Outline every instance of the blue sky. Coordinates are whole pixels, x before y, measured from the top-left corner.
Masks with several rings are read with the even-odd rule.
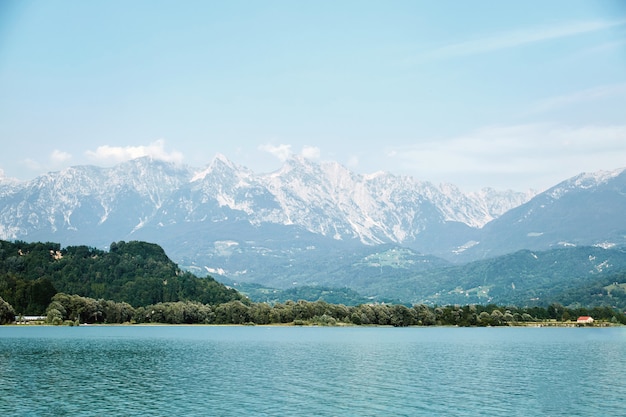
[[[5,176],[24,180],[72,165],[91,164],[107,166],[132,157],[147,155],[203,168],[218,152],[258,173],[276,171],[289,154],[302,154],[317,161],[334,160],[357,172],[366,174],[382,170],[436,183],[450,182],[469,192],[484,187],[543,190],[577,173],[626,167],[626,3],[619,1],[336,1],[76,1],[1,1],[0,7],[0,168]]]

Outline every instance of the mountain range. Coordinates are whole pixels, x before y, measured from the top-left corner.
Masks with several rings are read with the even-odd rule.
[[[566,180],[541,193],[485,189],[467,194],[452,184],[436,184],[383,172],[367,175],[357,174],[334,162],[317,163],[298,156],[291,157],[277,172],[257,174],[218,155],[204,168],[198,169],[143,157],[111,167],[77,166],[22,182],[0,177],[0,240],[55,241],[65,245],[85,244],[105,250],[112,241],[143,240],[160,244],[177,264],[198,274],[209,274],[234,282],[250,282],[281,288],[307,284],[363,288],[363,279],[381,280],[372,271],[390,266],[388,279],[398,281],[423,271],[493,258],[523,250],[540,251],[588,246],[614,249],[626,245],[626,169],[583,174]]]

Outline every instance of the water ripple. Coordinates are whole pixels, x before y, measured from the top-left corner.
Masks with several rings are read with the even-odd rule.
[[[242,416],[314,415],[319,416],[604,416],[619,415],[626,400],[626,389],[620,382],[626,368],[626,329],[486,329],[424,328],[400,329],[377,328],[168,327],[116,327],[83,328],[0,328],[0,416]],[[583,388],[586,395],[577,394]]]

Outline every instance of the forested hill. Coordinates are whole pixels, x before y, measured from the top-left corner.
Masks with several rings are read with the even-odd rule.
[[[245,299],[237,291],[227,288],[210,277],[199,278],[188,272],[183,271],[169,259],[162,248],[155,244],[136,241],[111,243],[109,252],[85,246],[69,246],[62,249],[58,243],[28,243],[20,241],[12,242],[0,240],[0,297],[12,305],[18,314],[42,314],[55,294],[59,292],[128,303],[135,307],[164,302],[189,300],[209,304],[214,304]]]

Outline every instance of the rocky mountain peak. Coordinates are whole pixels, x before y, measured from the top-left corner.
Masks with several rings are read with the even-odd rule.
[[[626,182],[626,168],[620,168],[622,169],[608,170],[604,170],[591,173],[582,173],[566,180],[565,180],[546,191],[545,195],[550,197],[553,199],[558,199],[570,192],[579,190],[592,189],[599,187],[621,177],[623,177]]]
[[[229,160],[226,156],[218,153],[213,159],[207,167],[194,173],[191,179],[192,182],[203,180],[207,177],[227,179],[229,177],[236,177],[249,176],[253,173],[246,168],[238,165]]]

